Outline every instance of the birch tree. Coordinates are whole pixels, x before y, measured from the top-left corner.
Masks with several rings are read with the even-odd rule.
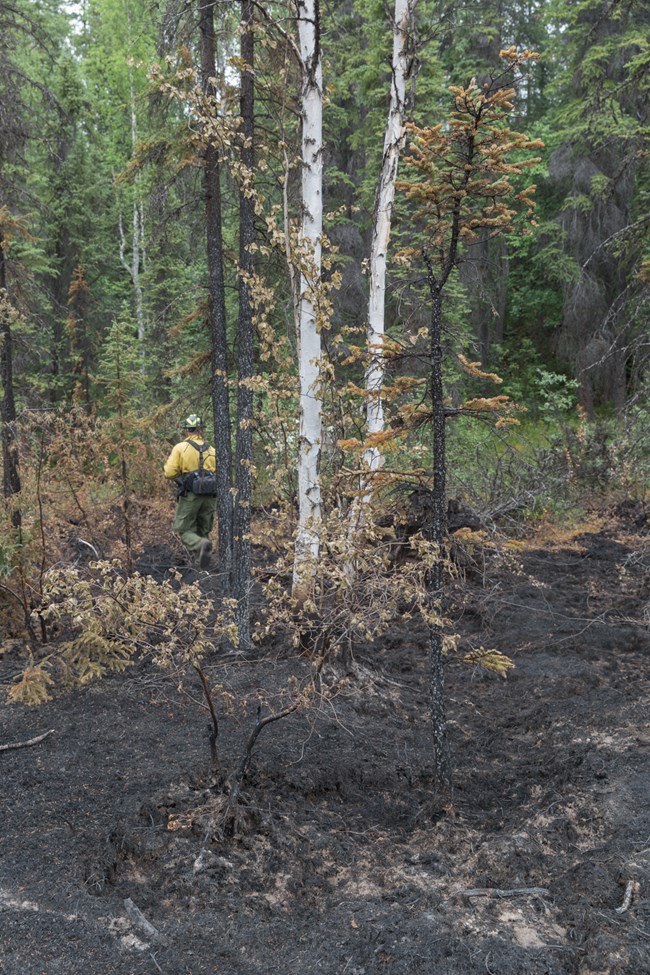
[[[387,252],[390,238],[392,210],[400,155],[405,139],[405,109],[408,79],[414,81],[417,64],[413,43],[413,21],[418,0],[395,0],[390,104],[384,142],[383,157],[377,184],[369,269],[370,275],[367,332],[368,363],[365,376],[367,437],[369,442],[364,455],[365,462],[370,471],[379,470],[383,459],[379,447],[371,441],[384,430],[384,414],[381,394],[385,370],[384,351]]]
[[[299,519],[293,575],[293,593],[299,598],[307,598],[310,582],[310,568],[318,556],[320,548],[321,499],[320,470],[322,419],[320,380],[321,340],[317,312],[317,305],[321,271],[322,197],[322,71],[320,37],[319,0],[297,0],[298,29],[301,60],[302,164],[302,215],[300,253],[301,270],[298,339],[300,406],[298,464],[298,489]]]

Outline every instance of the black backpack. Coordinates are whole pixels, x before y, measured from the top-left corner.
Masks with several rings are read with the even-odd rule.
[[[189,439],[186,441],[199,452],[199,468],[185,476],[185,487],[195,495],[204,496],[216,496],[217,492],[216,473],[204,469],[204,455],[210,448],[209,443],[199,444]]]

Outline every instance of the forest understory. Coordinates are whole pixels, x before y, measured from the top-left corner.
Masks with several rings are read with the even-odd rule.
[[[647,657],[650,644],[650,509],[648,481],[650,7],[639,0],[509,3],[494,0],[239,4],[181,0],[0,0],[0,784],[0,975],[650,975]]]
[[[650,841],[647,686],[650,538],[647,506],[621,507],[575,531],[541,530],[516,547],[520,569],[495,564],[486,574],[468,571],[455,614],[461,649],[494,645],[516,663],[507,680],[463,662],[461,653],[447,657],[447,703],[454,768],[454,810],[442,816],[431,814],[426,632],[421,621],[398,621],[377,643],[359,648],[337,696],[321,708],[277,722],[260,736],[244,786],[234,836],[223,829],[224,791],[212,770],[199,684],[182,697],[160,670],[141,660],[119,675],[61,694],[38,708],[0,707],[2,857],[0,861],[0,972],[4,975],[261,975],[276,971],[292,975],[414,975],[639,975],[650,970],[648,886]],[[300,665],[287,647],[269,641],[246,659],[205,662],[210,678],[239,692],[284,682]],[[218,755],[225,768],[235,764],[255,711],[241,719],[221,718]],[[178,556],[171,541],[145,550],[140,561],[163,572]],[[0,681],[8,687],[22,665],[13,642],[0,653]],[[5,749],[47,733],[36,745]],[[200,573],[201,586],[211,587],[211,576]]]

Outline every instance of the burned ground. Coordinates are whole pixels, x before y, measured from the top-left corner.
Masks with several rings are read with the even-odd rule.
[[[357,654],[353,671],[336,698],[323,709],[272,724],[258,741],[234,837],[220,830],[223,798],[211,772],[204,713],[147,664],[58,698],[38,708],[1,707],[0,744],[22,741],[52,729],[54,733],[35,746],[0,752],[2,853],[0,861],[0,972],[4,975],[262,975],[274,971],[295,975],[415,975],[639,975],[650,971],[648,860],[650,841],[647,686],[650,554],[646,523],[621,510],[617,518],[581,532],[529,541],[516,551],[522,569],[491,566],[487,587],[481,572],[469,572],[457,613],[462,652],[447,659],[447,696],[455,773],[455,815],[433,816],[428,805],[427,640],[422,624],[408,620]],[[294,660],[269,648],[238,664],[210,663],[211,677],[254,688],[264,681],[283,683]],[[497,647],[517,663],[506,680],[463,663],[463,649]],[[221,761],[231,768],[241,751],[245,724],[223,719],[219,742]],[[0,657],[0,680],[9,684],[19,662],[11,650]]]

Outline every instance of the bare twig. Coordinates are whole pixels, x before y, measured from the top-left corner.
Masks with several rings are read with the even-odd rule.
[[[161,974],[162,975],[162,970],[156,959],[154,955],[150,953],[150,956],[156,968]]]
[[[549,896],[549,890],[545,888],[533,887],[529,888],[500,889],[494,888],[484,888],[464,889],[457,891],[452,895],[455,897],[483,897],[506,898],[517,896]]]
[[[54,729],[51,729],[43,734],[26,741],[4,744],[0,744],[0,752],[1,752],[33,746],[41,742],[54,733]]]
[[[77,544],[88,547],[92,551],[97,559],[101,558],[96,548],[90,543],[79,537],[76,540]]]
[[[30,643],[34,648],[36,645],[36,636],[31,621],[31,613],[27,602],[25,598],[25,593],[24,580],[21,572],[20,580],[23,591],[23,596],[18,595],[14,590],[0,582],[0,590],[5,592],[16,600],[20,607],[24,615],[25,628],[29,638]]]
[[[92,535],[92,530],[85,511],[80,501],[71,479],[69,475],[65,477],[72,496],[81,514],[83,520]],[[79,541],[84,542],[80,538]],[[87,542],[82,544],[88,544]]]
[[[210,689],[207,679],[200,663],[194,663],[193,666],[200,679],[207,704],[211,717],[212,725],[209,738],[213,771],[215,774],[218,770],[218,763],[217,742],[219,731],[218,719]]]
[[[43,509],[43,500],[41,488],[44,453],[45,449],[44,442],[45,435],[42,431],[39,447],[36,483],[37,500],[39,515],[38,521],[41,539],[41,556],[39,572],[39,594],[42,598],[46,561],[46,548],[45,527]],[[41,615],[40,619],[43,641],[44,644],[47,639],[45,624],[43,617]]]
[[[278,32],[285,42],[288,48],[294,56],[298,64],[302,64],[302,58],[300,50],[289,33],[283,29],[276,19],[269,14],[265,6],[255,3],[255,7],[265,19],[267,23],[273,27]]]
[[[636,885],[634,881],[630,880],[627,884],[624,899],[622,905],[616,909],[616,914],[624,914],[630,907],[635,890]]]
[[[250,734],[239,766],[235,772],[227,808],[227,818],[232,819],[238,800],[240,791],[250,760],[255,743],[264,727],[272,723],[283,719],[298,710],[301,702],[295,701],[279,712],[270,714],[262,718],[258,710],[257,721]]]
[[[233,826],[236,808],[241,787],[245,777],[256,741],[263,729],[270,724],[281,720],[300,710],[304,703],[304,698],[299,696],[279,712],[273,712],[262,718],[261,713],[261,705],[258,706],[257,719],[245,747],[245,751],[238,767],[231,778],[231,788],[226,811],[226,820],[229,824],[229,829]],[[318,659],[310,680],[312,689],[317,692],[318,696],[322,699],[322,690],[320,686],[320,679],[327,655],[323,654]]]
[[[146,918],[140,910],[130,898],[125,898],[124,904],[127,914],[132,923],[146,936],[155,941],[164,944],[167,940]]]

